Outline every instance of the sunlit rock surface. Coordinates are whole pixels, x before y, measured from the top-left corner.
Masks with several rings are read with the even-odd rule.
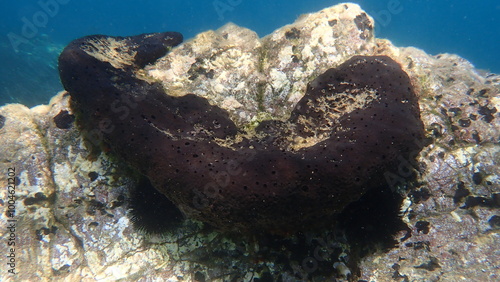
[[[147,74],[161,81],[165,88],[169,90],[169,95],[182,95],[192,93],[206,98],[230,112],[236,123],[245,123],[271,117],[279,119],[286,119],[299,99],[304,95],[307,84],[328,69],[341,63],[355,55],[373,55],[376,45],[373,33],[374,24],[372,19],[356,5],[338,5],[314,14],[303,15],[295,23],[281,28],[261,39],[255,32],[230,23],[215,31],[204,32],[189,40],[146,69]]]
[[[306,84],[327,69],[338,65],[354,55],[388,55],[402,65],[416,88],[429,143],[420,154],[416,164],[407,164],[403,155],[401,169],[390,174],[388,184],[407,192],[400,212],[410,231],[393,234],[399,245],[386,251],[368,251],[360,260],[356,268],[352,266],[354,246],[349,246],[349,240],[339,235],[340,230],[292,236],[288,239],[244,240],[239,236],[216,233],[196,222],[187,221],[180,227],[160,236],[146,236],[134,229],[127,214],[131,188],[136,184],[129,169],[104,153],[97,155],[90,153],[73,121],[68,95],[60,92],[49,104],[29,109],[21,105],[7,105],[0,108],[0,143],[1,195],[3,210],[8,211],[8,168],[15,168],[16,196],[16,277],[5,271],[1,273],[2,279],[33,281],[52,278],[71,280],[119,279],[138,280],[154,277],[172,281],[249,281],[254,278],[290,281],[331,279],[355,276],[368,281],[407,280],[461,280],[494,281],[499,279],[500,211],[500,170],[497,162],[500,158],[500,75],[479,73],[468,61],[450,54],[431,56],[416,48],[397,48],[388,41],[374,38],[374,21],[354,4],[341,4],[301,18],[260,40],[252,31],[229,24],[216,31],[205,32],[179,46],[166,56],[144,70],[144,76],[161,81],[166,89],[175,93],[193,92],[227,109],[238,123],[256,127],[259,121],[271,117],[285,119],[305,91]],[[403,190],[410,166],[419,171],[416,183]],[[8,212],[3,212],[0,218],[2,238],[9,238]],[[10,247],[5,239],[0,248],[2,253],[8,255]],[[323,250],[322,257],[317,258],[318,246]],[[370,235],[372,226],[362,231]]]

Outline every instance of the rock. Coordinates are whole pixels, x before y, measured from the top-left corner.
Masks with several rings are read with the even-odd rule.
[[[345,61],[354,55],[373,55],[375,46],[373,31],[374,21],[356,5],[338,5],[314,14],[303,15],[294,24],[285,26],[261,39],[252,31],[230,23],[215,31],[207,31],[186,42],[146,69],[148,74],[161,82],[170,95],[184,95],[189,92],[205,98],[211,102],[226,109],[238,125],[272,117],[284,120],[289,116],[295,105],[304,94],[308,83],[328,69]],[[359,25],[358,18],[363,18],[363,24]]]
[[[241,124],[254,128],[264,119],[286,119],[305,92],[306,83],[332,67],[339,65],[354,55],[386,55],[398,62],[409,76],[417,94],[428,141],[413,164],[403,157],[399,169],[391,171],[390,184],[405,195],[400,211],[408,229],[388,236],[397,240],[398,245],[388,250],[378,251],[368,248],[351,233],[338,229],[290,235],[286,238],[265,237],[253,239],[211,231],[198,222],[186,220],[180,227],[160,235],[150,236],[140,233],[130,222],[127,211],[137,178],[123,163],[104,153],[97,155],[86,147],[79,129],[72,123],[59,129],[53,119],[63,111],[75,116],[69,105],[69,95],[60,92],[49,104],[29,109],[20,105],[7,105],[0,108],[1,121],[0,182],[7,188],[9,168],[15,169],[16,218],[16,277],[2,271],[2,280],[95,279],[145,280],[147,276],[172,281],[198,279],[215,280],[250,280],[258,277],[279,280],[329,280],[344,275],[366,280],[469,280],[498,281],[500,255],[496,248],[500,243],[497,224],[499,183],[499,144],[500,75],[481,74],[467,61],[455,55],[445,54],[431,56],[415,48],[397,48],[388,41],[374,38],[373,20],[354,4],[341,4],[301,18],[294,24],[282,28],[260,40],[250,31],[231,25],[214,32],[204,33],[172,50],[166,57],[145,68],[142,74],[152,80],[157,79],[173,93],[192,92],[224,107]],[[256,65],[243,65],[262,42],[275,43]],[[367,238],[373,238],[376,228],[387,229],[377,225],[379,218],[357,228]],[[3,238],[12,236],[7,228],[8,212],[0,216]],[[1,203],[9,212],[8,189],[1,189]],[[409,167],[419,171],[416,181],[409,181]],[[262,85],[258,93],[245,92],[249,85]],[[8,244],[2,243],[0,249],[6,255],[11,253]],[[280,83],[263,84],[267,76]],[[250,41],[248,45],[235,43]],[[203,39],[206,45],[196,43]]]

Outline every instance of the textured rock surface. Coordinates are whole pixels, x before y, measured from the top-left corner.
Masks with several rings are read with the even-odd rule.
[[[215,31],[207,31],[184,43],[152,66],[146,68],[147,73],[161,82],[171,95],[184,95],[189,92],[205,98],[231,112],[234,122],[245,123],[271,117],[279,119],[286,119],[306,90],[307,83],[328,69],[345,61],[354,55],[374,55],[375,41],[373,33],[374,24],[372,19],[356,5],[338,5],[314,14],[303,15],[294,24],[282,27],[266,37],[260,39],[255,32],[232,24],[228,24]]]
[[[337,65],[354,55],[388,55],[402,65],[417,89],[424,125],[431,142],[417,158],[418,183],[411,186],[401,211],[411,231],[398,246],[387,251],[369,252],[364,256],[357,271],[350,264],[352,246],[341,236],[333,232],[297,235],[285,240],[248,240],[207,230],[198,222],[189,222],[169,233],[153,238],[141,235],[132,226],[126,214],[131,189],[136,185],[128,169],[103,154],[94,157],[84,146],[79,131],[73,126],[67,95],[60,93],[47,105],[29,109],[20,105],[8,105],[0,108],[0,134],[2,142],[0,154],[1,184],[6,187],[8,167],[16,167],[17,271],[18,276],[11,276],[5,271],[1,273],[2,281],[17,280],[33,281],[51,278],[73,280],[115,279],[136,280],[150,275],[172,281],[189,280],[249,281],[253,278],[281,277],[282,281],[331,279],[348,273],[345,267],[365,280],[376,281],[400,280],[497,281],[500,275],[499,199],[500,119],[500,76],[491,74],[479,74],[468,61],[453,55],[430,56],[414,48],[396,48],[388,41],[373,37],[373,20],[353,4],[340,5],[303,17],[294,25],[284,27],[259,42],[275,42],[268,52],[276,52],[262,60],[264,66],[244,65],[245,60],[238,60],[244,67],[236,69],[227,56],[221,61],[203,46],[219,46],[192,43],[202,39],[209,44],[224,44],[219,36],[238,43],[249,38],[258,44],[258,40],[250,31],[230,25],[218,31],[205,33],[182,45],[153,66],[148,67],[145,73],[161,79],[167,89],[201,86],[198,94],[221,102],[243,122],[254,122],[268,116],[285,117],[300,98],[307,82],[333,65]],[[252,70],[265,69],[264,75],[282,79],[279,85],[263,85],[260,93],[245,93],[247,77],[254,77],[253,84],[264,81],[261,72]],[[400,171],[394,171],[389,184],[400,186],[406,178],[406,164],[404,155]],[[242,89],[227,97],[216,97],[219,89]],[[253,56],[251,47],[242,51],[234,46],[235,57],[244,58],[243,53]],[[214,67],[227,70],[219,76],[213,73],[215,81],[206,77]],[[7,189],[1,189],[2,207],[6,209]],[[191,70],[192,77],[177,81],[175,77]],[[8,245],[3,241],[0,247],[2,254],[8,254]],[[7,227],[7,214],[2,212],[0,224]],[[369,237],[375,224],[362,229]],[[9,235],[5,227],[0,232],[3,238]],[[406,235],[402,232],[394,237],[399,240]],[[226,36],[222,30],[232,29]]]

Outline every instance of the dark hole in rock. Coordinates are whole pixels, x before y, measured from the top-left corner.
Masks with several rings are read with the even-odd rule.
[[[469,127],[471,124],[471,120],[469,119],[460,119],[459,121],[459,125],[462,127]]]
[[[56,115],[53,119],[54,122],[58,128],[63,129],[67,129],[71,128],[72,124],[75,119],[74,115],[70,114],[69,113],[69,112],[65,110],[61,110],[58,115]]]
[[[2,115],[0,115],[0,129],[3,128],[4,124],[5,126],[6,117]]]
[[[125,197],[123,195],[119,195],[116,199],[111,202],[111,204],[110,208],[112,209],[122,206],[125,202]]]
[[[70,272],[70,269],[71,265],[67,264],[64,265],[58,269],[52,269],[52,272],[54,276],[60,276],[66,274]]]
[[[91,172],[89,172],[88,175],[91,181],[95,181],[99,176],[99,174],[97,172],[93,171]]]
[[[300,38],[300,31],[296,28],[292,28],[292,29],[286,32],[285,35],[286,39],[296,39]]]
[[[275,281],[272,276],[270,272],[266,271],[267,272],[262,273],[259,278],[254,278],[254,282],[273,282]]]
[[[485,122],[490,123],[494,118],[493,113],[494,115],[497,111],[496,107],[490,108],[486,106],[480,106],[479,109],[478,113],[482,115]]]
[[[485,95],[488,91],[488,89],[483,89],[479,91],[478,94],[479,97],[485,97]]]
[[[460,115],[459,114],[463,111],[459,108],[453,107],[455,108],[451,108],[447,110],[455,115],[454,116]]]
[[[459,182],[457,185],[457,189],[455,192],[453,199],[455,204],[461,202],[463,198],[470,195],[470,191],[466,188],[465,189],[465,184],[463,181],[459,181]]]
[[[99,211],[101,215],[105,215],[107,214],[106,209],[106,204],[103,203],[94,199],[92,199],[88,202],[87,211],[86,209],[87,214],[92,215],[96,215],[96,212]]]
[[[432,123],[430,126],[430,130],[431,130],[433,135],[437,138],[442,136],[443,134],[443,129],[442,125],[441,125],[437,123]]]
[[[415,225],[415,227],[418,233],[422,232],[424,234],[428,234],[430,230],[430,223],[426,221],[417,221]]]
[[[42,192],[38,192],[36,193],[35,193],[34,197],[28,197],[24,199],[24,204],[27,205],[33,205],[42,203],[48,200],[48,197],[44,194]]]
[[[488,221],[489,225],[493,228],[500,228],[500,216],[497,215],[493,215]]]
[[[491,198],[482,197],[478,196],[471,196],[467,197],[464,206],[460,207],[464,209],[471,208],[472,208],[477,206],[491,208],[499,208],[500,206],[500,193],[494,193],[496,194],[492,194]]]
[[[215,71],[212,69],[209,70],[209,71],[205,73],[205,76],[210,79],[213,79],[214,77]]]
[[[483,179],[483,176],[481,172],[476,172],[472,175],[472,179],[474,183],[474,184],[478,185],[482,183]]]
[[[356,16],[354,20],[355,23],[357,27],[360,31],[371,30],[373,29],[373,27],[366,13],[362,13],[362,14]]]
[[[55,234],[57,231],[57,227],[53,226],[50,227],[52,228],[44,227],[43,227],[39,229],[35,230],[35,235],[37,240],[43,240],[44,236],[51,234]]]
[[[472,136],[472,137],[477,144],[479,144],[481,142],[481,138],[478,132],[476,131],[474,131],[471,136]]]
[[[392,278],[396,280],[404,279],[404,281],[408,279],[407,276],[408,275],[401,275],[399,271],[400,269],[400,265],[396,263],[392,265],[392,269],[394,269],[394,274],[393,272]],[[358,280],[358,282],[362,281],[363,280]]]
[[[409,194],[413,197],[413,202],[416,204],[420,203],[421,201],[425,201],[429,199],[431,195],[429,190],[426,188],[421,188],[423,189],[413,191]]]
[[[203,272],[197,271],[194,276],[194,281],[199,282],[206,282],[205,274],[201,273]]]
[[[406,247],[410,247],[414,249],[415,250],[419,250],[424,249],[422,250],[430,251],[430,242],[428,241],[418,241],[416,242],[410,242],[405,244]]]

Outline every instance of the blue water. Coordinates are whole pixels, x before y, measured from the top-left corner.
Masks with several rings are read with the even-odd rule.
[[[229,21],[251,29],[263,36],[284,25],[293,22],[300,14],[312,12],[342,2],[322,0],[311,1],[297,0],[235,0],[161,1],[155,0],[133,1],[129,0],[111,1],[81,0],[40,0],[3,1],[0,13],[0,61],[2,65],[0,72],[0,105],[16,102],[31,106],[47,102],[58,91],[62,90],[57,74],[57,55],[70,40],[89,34],[130,35],[148,32],[177,31],[183,33],[186,39],[208,29],[215,29]],[[367,0],[353,1],[377,19],[376,36],[389,39],[398,46],[415,46],[431,54],[444,53],[455,53],[469,60],[478,68],[500,74],[500,2],[496,0],[469,1],[449,0]]]

